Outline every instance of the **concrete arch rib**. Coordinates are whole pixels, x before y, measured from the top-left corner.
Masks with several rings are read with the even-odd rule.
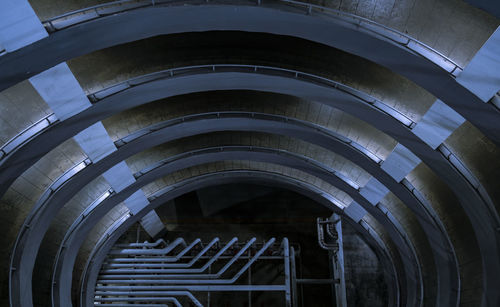
[[[339,188],[349,189],[348,183],[333,175],[324,166],[315,161],[296,154],[272,149],[240,146],[229,146],[224,150],[220,147],[213,148],[182,154],[166,163],[161,163],[158,167],[151,170],[148,166],[141,177],[137,177],[137,182],[122,192],[126,195],[133,193],[142,186],[154,180],[183,169],[202,164],[227,160],[244,160],[264,162],[285,166],[303,171],[323,180]],[[69,304],[68,298],[71,281],[71,273],[79,249],[86,235],[99,220],[105,214],[122,199],[128,196],[114,195],[103,201],[93,210],[85,215],[84,219],[78,222],[78,231],[71,231],[75,234],[65,242],[67,250],[60,266],[56,265],[56,269],[60,275],[54,280],[58,287],[55,292],[54,301],[60,301],[54,306],[65,306]],[[369,205],[357,193],[351,186],[349,194],[359,202],[391,232],[389,224],[398,222],[393,219],[389,220],[385,219],[378,208]],[[402,254],[403,260],[405,264],[407,277],[418,272],[412,270],[409,262],[415,255]],[[412,246],[407,239],[405,243],[391,236],[398,246],[404,251],[404,245]],[[396,230],[400,233],[404,233],[401,227],[396,224]],[[409,252],[414,254],[414,250]],[[408,283],[409,288],[412,283]],[[408,306],[413,305],[408,302]]]
[[[495,223],[485,209],[479,209],[471,204],[480,204],[482,201],[477,193],[468,183],[449,163],[445,158],[422,142],[406,128],[393,118],[373,108],[368,104],[359,99],[341,93],[340,97],[335,89],[297,79],[278,76],[269,76],[262,74],[224,72],[219,73],[191,76],[184,76],[171,79],[157,80],[130,88],[105,98],[87,110],[63,123],[54,125],[54,129],[49,129],[25,147],[17,151],[15,156],[18,161],[33,161],[40,152],[40,146],[34,144],[57,144],[58,139],[69,137],[91,123],[124,109],[168,96],[196,91],[207,91],[213,89],[250,89],[281,93],[300,97],[329,104],[361,118],[396,138],[415,153],[444,179],[461,200],[464,207],[478,230],[487,235],[476,234],[479,240],[483,242],[483,255],[488,261],[483,260],[484,267],[489,268],[485,272],[492,272],[498,269],[499,264],[494,257],[497,248],[489,239],[497,237]],[[20,171],[12,167],[2,172],[1,176],[17,178],[8,172]],[[492,273],[490,279],[495,280],[499,276]],[[5,160],[14,159],[14,156],[8,156]],[[494,254],[489,254],[488,250],[493,250]],[[188,89],[192,85],[197,89]],[[490,285],[496,285],[494,280]]]
[[[17,248],[14,252],[12,266],[17,268],[12,275],[12,281],[13,289],[28,289],[31,285],[29,277],[32,270],[39,245],[50,223],[50,219],[54,216],[62,205],[79,189],[101,173],[127,157],[148,148],[175,138],[213,131],[253,130],[262,131],[275,131],[279,130],[286,131],[286,123],[265,121],[248,118],[245,122],[242,118],[218,118],[214,120],[201,120],[194,122],[184,122],[167,129],[158,130],[150,134],[146,135],[120,147],[117,151],[95,164],[91,164],[77,174],[57,192],[49,196],[52,205],[43,207],[39,203],[35,208],[40,208],[29,222],[30,227],[22,232],[17,244]],[[14,305],[22,306],[29,303],[31,297],[27,296],[32,293],[28,292],[20,297],[13,294],[12,299],[18,299],[24,303],[18,303],[14,301]],[[358,195],[356,199],[366,206],[368,210],[374,210],[374,207]],[[290,134],[300,133],[299,129],[291,129]],[[411,251],[404,253],[416,260]],[[381,218],[386,219],[385,215],[380,211]],[[397,229],[392,234],[398,236]],[[347,185],[344,181],[336,183]],[[412,290],[420,289],[417,285]],[[416,297],[415,293],[410,302]],[[353,189],[349,186],[345,188]]]
[[[318,18],[300,13],[271,8],[244,6],[220,5],[199,5],[201,6],[144,8],[104,17],[79,24],[51,35],[26,47],[0,58],[0,90],[5,88],[69,59],[104,48],[157,35],[203,31],[235,31],[258,32],[297,37],[330,46],[365,58],[388,68],[406,77],[426,89],[454,109],[477,127],[496,144],[500,144],[500,129],[497,124],[500,120],[500,111],[492,105],[483,103],[479,98],[455,81],[454,77],[437,65],[422,57],[388,41],[332,21],[327,18]],[[337,33],[333,37],[330,33]]]
[[[153,200],[149,206],[136,215],[118,220],[116,224],[110,227],[108,234],[109,238],[100,240],[89,259],[93,262],[91,266],[87,261],[87,266],[82,275],[82,289],[80,298],[81,306],[87,306],[92,303],[93,295],[93,290],[98,272],[103,259],[109,249],[120,235],[135,222],[135,219],[143,215],[149,210],[162,204],[168,200],[198,188],[205,187],[232,182],[263,183],[292,190],[302,194],[310,198],[327,207],[332,208],[331,197],[328,193],[320,190],[316,187],[309,184],[283,175],[259,171],[236,171],[223,171],[204,175],[183,181],[176,184]],[[398,272],[385,245],[376,232],[365,223],[356,223],[346,216],[346,220],[358,231],[362,234],[377,254],[385,269],[384,272],[388,281],[393,286],[389,288],[389,306],[399,306],[398,287]]]

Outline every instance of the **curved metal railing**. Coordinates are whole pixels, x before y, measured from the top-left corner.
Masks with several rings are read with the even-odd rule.
[[[378,36],[421,56],[432,62],[454,76],[457,76],[463,69],[457,63],[431,47],[417,40],[406,34],[366,18],[339,10],[309,3],[300,1],[288,0],[268,0],[264,2],[261,0],[248,1],[248,4],[259,5],[264,6],[268,3],[274,4],[278,3],[290,7],[303,9],[306,14],[319,13],[336,19],[335,21],[342,23],[360,30],[371,35]],[[140,8],[170,5],[175,4],[206,4],[210,1],[190,0],[120,0],[89,7],[66,13],[46,20],[42,23],[49,33],[52,33],[81,23],[99,18]],[[234,1],[234,4],[241,4],[243,1]],[[217,1],[211,3],[217,4]],[[224,3],[229,4],[226,0]]]
[[[106,88],[87,96],[91,102],[95,103],[107,97],[142,84],[158,80],[187,75],[196,75],[202,73],[236,72],[247,73],[258,73],[268,75],[274,75],[297,79],[318,84],[324,86],[331,87],[362,100],[380,111],[389,115],[411,129],[417,124],[405,115],[381,101],[361,91],[321,76],[290,69],[266,66],[254,65],[228,64],[214,64],[212,65],[200,65],[169,69],[160,71],[130,79]]]
[[[313,129],[329,137],[337,139],[340,142],[352,147],[364,155],[371,160],[378,164],[382,163],[383,159],[378,156],[354,141],[319,125],[298,119],[292,118],[286,116],[254,112],[234,112],[228,111],[226,112],[211,112],[194,114],[176,118],[152,125],[136,131],[114,142],[115,146],[119,148],[141,137],[164,128],[176,125],[176,124],[205,119],[230,118],[235,117],[279,121],[290,123],[301,127],[305,127],[309,129]],[[143,171],[150,171],[147,169],[133,174],[136,179],[143,174]],[[355,188],[359,188],[355,183],[348,180],[344,180],[350,185]],[[341,173],[339,177],[344,177]],[[155,165],[151,167],[156,167],[156,163]]]
[[[52,113],[39,120],[26,128],[8,141],[2,146],[0,148],[0,161],[5,157],[17,149],[43,131],[53,124],[58,121],[57,117]]]

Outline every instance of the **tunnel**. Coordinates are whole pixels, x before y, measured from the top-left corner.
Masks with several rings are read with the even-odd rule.
[[[500,307],[500,3],[477,0],[98,0],[0,0],[0,305],[14,307],[179,306]]]

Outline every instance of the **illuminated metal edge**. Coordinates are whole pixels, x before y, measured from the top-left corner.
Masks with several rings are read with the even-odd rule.
[[[487,102],[489,103],[499,110],[500,110],[500,92],[498,92]]]
[[[103,99],[133,87],[157,80],[172,78],[179,76],[206,74],[231,71],[236,72],[251,73],[289,77],[333,88],[355,97],[397,120],[408,128],[412,128],[417,124],[405,115],[381,101],[361,91],[332,80],[319,76],[294,70],[267,66],[230,64],[215,64],[213,65],[201,65],[175,68],[156,72],[133,78],[111,86],[88,95],[89,100],[93,103],[97,103]]]
[[[447,234],[445,225],[438,215],[434,210],[428,210],[427,212],[431,217],[433,222],[446,234],[444,237],[447,241],[449,247],[445,247],[452,256],[453,259],[455,272],[454,273],[455,276],[460,276],[460,272],[459,261],[454,247],[452,242],[450,238]],[[417,189],[406,179],[402,179],[401,184],[410,192],[414,195],[417,200],[421,203],[424,208],[433,208],[429,200]],[[460,306],[460,292],[462,288],[461,285],[461,278],[456,278],[452,280],[457,284],[451,284],[451,289],[456,295],[456,303],[454,306]]]
[[[130,218],[126,215],[110,227],[96,245],[89,256],[84,270],[81,276],[80,291],[80,306],[90,306],[93,302],[93,294],[98,272],[107,253],[121,235],[124,232],[143,215],[148,211],[164,203],[167,198],[175,198],[177,194],[182,195],[190,190],[197,189],[200,184],[209,186],[214,184],[218,184],[217,177],[223,180],[235,181],[238,174],[243,179],[252,181],[256,179],[261,183],[263,179],[276,186],[284,186],[304,195],[314,199],[328,208],[333,208],[329,203],[329,198],[324,198],[327,193],[308,183],[292,178],[283,175],[273,174],[261,171],[227,171],[203,175],[188,179],[173,185],[162,195],[151,203],[148,207],[138,214]],[[390,252],[377,233],[363,220],[359,224],[352,221],[347,217],[347,220],[353,225],[356,230],[360,232],[370,246],[372,247],[385,268],[384,273],[388,282],[393,287],[389,287],[389,306],[399,306],[399,286],[398,277],[401,273],[396,268]],[[121,225],[116,227],[117,222]],[[183,188],[188,188],[184,191],[183,192]]]
[[[45,191],[27,216],[19,232],[13,247],[10,259],[9,274],[9,290],[12,294],[13,274],[16,274],[18,268],[16,264],[17,262],[16,251],[25,249],[22,243],[21,245],[21,240],[25,234],[32,230],[31,228],[33,221],[37,219],[39,214],[43,212],[44,204],[49,200],[52,195],[56,194],[59,190],[63,189],[65,184],[73,178],[73,176],[79,173],[92,163],[89,159],[86,159],[69,169],[54,181]],[[11,300],[13,299],[9,296]],[[12,300],[11,305],[12,307]]]
[[[11,154],[18,148],[22,146],[34,138],[39,134],[44,131],[48,128],[54,123],[58,121],[57,117],[53,114],[50,114],[29,126],[25,129],[12,138],[0,147],[0,161],[5,157]]]
[[[386,26],[366,18],[331,8],[299,1],[285,0],[280,0],[276,1],[271,1],[272,8],[278,8],[277,4],[305,9],[308,14],[316,13],[330,18],[334,21],[362,31],[376,37],[380,37],[406,49],[423,57],[437,65],[452,75],[457,76],[463,69],[457,63],[431,47],[415,39],[408,35]],[[85,8],[53,17],[47,20],[42,22],[47,31],[51,33],[85,22],[113,14],[121,13],[136,9],[147,7],[157,7],[163,4],[174,5],[193,5],[202,4],[206,6],[207,2],[193,1],[187,0],[176,2],[161,0],[148,0],[144,1],[122,0],[102,4]],[[266,7],[267,1],[256,0],[258,1],[248,1],[250,5],[256,4]],[[223,4],[241,4],[241,1],[234,1],[234,3],[225,1]],[[221,4],[216,1],[211,1],[207,4]]]
[[[64,254],[69,246],[66,243],[73,234],[77,229],[77,225],[83,221],[90,213],[94,209],[101,203],[110,196],[114,194],[114,190],[110,189],[107,191],[92,202],[78,217],[72,224],[65,234],[55,258],[54,262],[52,278],[52,306],[54,306],[54,291],[57,291],[59,281],[56,278],[59,272],[60,268],[59,263],[60,259],[64,258]]]
[[[446,143],[442,143],[437,149],[453,166],[470,184],[476,191],[480,196],[486,205],[487,205],[492,216],[496,221],[498,226],[500,223],[500,218],[497,210],[493,201],[484,187],[476,176],[467,168],[465,164],[457,155],[453,153],[451,149],[444,144]]]

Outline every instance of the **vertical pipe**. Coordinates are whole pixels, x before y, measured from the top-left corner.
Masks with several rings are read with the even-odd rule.
[[[210,307],[210,293],[212,292],[208,291],[207,292],[207,307]],[[208,270],[209,274],[211,274],[211,265],[210,263]]]
[[[251,307],[252,305],[252,295],[251,291],[248,291],[248,306]],[[248,270],[248,285],[250,285],[252,284],[251,275],[251,265]],[[251,256],[251,249],[249,249],[248,252],[248,257],[250,260]]]
[[[284,237],[282,246],[284,251],[284,263],[285,281],[285,285],[286,289],[285,293],[286,307],[291,307],[291,292],[290,271],[290,263],[289,246],[288,239]]]
[[[335,229],[338,235],[338,249],[336,257],[332,257],[336,260],[333,263],[334,267],[335,279],[339,281],[338,283],[335,283],[336,296],[337,302],[337,306],[342,307],[347,307],[346,291],[345,280],[344,263],[343,244],[342,225],[341,218],[337,214],[333,214],[331,218],[335,223]]]
[[[297,286],[297,284],[296,279],[297,281],[296,272],[295,252],[295,251],[294,247],[290,247],[290,252],[291,272],[291,278],[292,284],[291,282],[292,292],[292,297],[293,307],[298,307]]]

